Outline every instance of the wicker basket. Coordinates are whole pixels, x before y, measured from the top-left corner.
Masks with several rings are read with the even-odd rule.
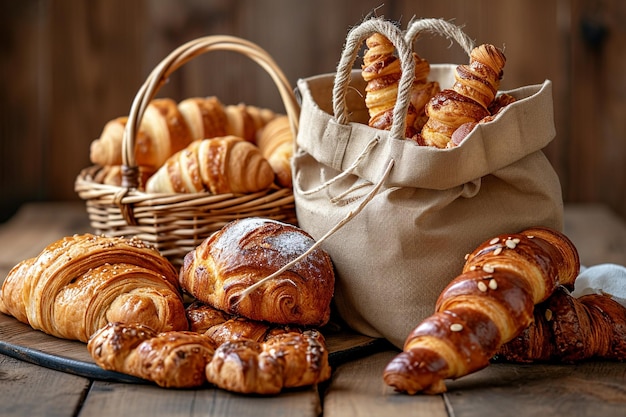
[[[156,66],[138,92],[132,104],[124,133],[123,146],[122,186],[107,185],[94,181],[94,176],[102,167],[94,166],[83,169],[76,179],[75,189],[81,199],[85,200],[90,222],[96,233],[111,236],[135,236],[153,245],[174,264],[180,265],[185,254],[192,250],[206,238],[230,221],[241,218],[259,216],[296,224],[295,206],[292,189],[275,186],[267,190],[251,194],[228,194],[212,195],[208,193],[178,194],[157,194],[143,192],[137,188],[139,171],[135,161],[135,137],[145,110],[158,90],[176,69],[198,56],[210,51],[224,50],[240,53],[250,58],[263,68],[271,77],[278,89],[295,137],[298,127],[299,107],[292,89],[283,73],[267,52],[251,42],[233,36],[208,36],[188,42],[176,49]]]

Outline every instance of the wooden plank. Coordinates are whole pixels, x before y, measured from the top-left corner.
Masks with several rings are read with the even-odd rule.
[[[83,398],[89,387],[89,380],[77,376],[51,370],[5,356],[0,354],[0,415],[7,417],[27,416],[68,417],[76,415]]]
[[[444,395],[451,408],[451,415],[458,417],[489,416],[509,415],[513,410],[517,417],[552,416],[589,416],[622,417],[626,408],[626,363],[588,362],[574,365],[550,365],[536,364],[528,365],[494,364],[478,372],[448,383],[449,392]]]
[[[81,410],[82,414],[96,417],[139,416],[183,416],[187,417],[198,416],[212,416],[216,417],[239,416],[271,417],[290,416],[317,417],[321,409],[318,392],[314,387],[286,392],[273,396],[244,396],[210,388],[190,390],[169,390],[150,385],[136,385],[95,382]]]
[[[349,362],[336,368],[324,397],[324,417],[341,417],[349,415],[368,416],[409,416],[448,417],[442,396],[431,396],[425,395],[411,396],[397,393],[385,384],[382,378],[384,368],[397,352],[391,350],[360,358],[356,361]]]

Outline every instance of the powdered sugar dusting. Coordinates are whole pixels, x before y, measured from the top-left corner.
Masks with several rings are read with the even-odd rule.
[[[295,226],[271,219],[253,217],[235,221],[229,224],[221,231],[221,235],[213,242],[212,249],[214,256],[229,257],[238,254],[246,253],[248,260],[259,265],[264,264],[270,269],[277,270],[305,252],[316,242],[309,236]],[[304,276],[317,275],[321,272],[321,268],[325,268],[325,257],[320,257],[318,248],[293,267],[292,271]],[[269,224],[279,225],[279,227],[264,229],[265,235],[260,239],[253,238],[257,230]]]

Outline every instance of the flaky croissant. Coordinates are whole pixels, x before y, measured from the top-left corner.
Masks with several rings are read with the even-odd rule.
[[[261,341],[242,337],[216,345],[208,335],[187,331],[156,332],[145,325],[110,323],[93,335],[87,346],[97,365],[105,369],[124,373],[155,382],[160,386],[182,388],[197,387],[209,382],[220,388],[240,393],[275,394],[283,389],[316,384],[329,378],[331,371],[328,361],[328,353],[323,336],[315,330],[267,333]]]
[[[328,379],[331,374],[331,369],[328,363],[328,353],[323,335],[318,330],[308,330],[301,332],[290,332],[273,334],[261,343],[247,339],[225,342],[217,348],[211,361],[207,364],[206,371],[207,380],[217,386],[230,391],[242,393],[273,394],[279,393],[283,388],[289,388],[313,385]]]
[[[480,245],[469,255],[462,272],[442,292],[436,303],[435,313],[420,324],[408,335],[403,350],[386,367],[384,373],[385,382],[399,391],[413,394],[418,392],[439,393],[446,390],[444,380],[448,378],[458,378],[485,367],[500,347],[521,333],[533,320],[534,307],[547,299],[559,285],[571,286],[578,274],[580,264],[577,250],[569,239],[561,233],[547,228],[532,228],[517,234],[500,235]]]
[[[253,142],[257,131],[276,116],[273,111],[243,104],[233,105],[224,105],[217,97],[192,97],[177,103],[170,99],[154,99],[148,105],[142,119],[136,136],[135,151],[136,165],[156,170],[172,155],[185,147],[195,140],[231,135],[238,136]],[[91,162],[100,166],[122,165],[122,141],[127,117],[119,117],[106,123],[100,137],[92,142],[90,152]]]
[[[87,345],[89,352],[97,365],[104,369],[123,373],[154,382],[163,387],[188,388],[200,386],[206,382],[205,369],[207,364],[212,358],[216,347],[209,338],[201,334],[189,331],[178,331],[158,332],[145,325],[137,324],[125,324],[112,322],[97,331],[89,341]]]
[[[560,362],[571,363],[593,358],[626,361],[626,308],[608,295],[600,294],[588,294],[575,299],[564,287],[559,287],[546,301],[536,306],[533,321],[522,333],[501,347],[497,355],[498,360],[523,363],[538,362]]]
[[[398,96],[398,85],[402,73],[399,59],[394,55],[395,47],[383,34],[375,33],[366,39],[367,48],[363,57],[362,74],[363,79],[367,82],[365,102],[368,109],[370,118],[368,122],[369,126],[380,129],[387,130],[391,128],[394,107]],[[430,70],[429,63],[414,53],[415,65],[415,74],[406,121],[406,137],[411,138],[421,131],[422,127],[426,120],[425,113],[425,106],[433,95],[439,91],[439,83],[427,81]]]
[[[64,238],[49,245],[36,257],[22,261],[11,270],[4,281],[0,295],[0,310],[37,329],[54,336],[86,342],[93,333],[111,321],[134,322],[146,324],[159,331],[188,329],[188,324],[177,280],[177,271],[157,250],[136,239],[113,238],[84,234]]]
[[[218,348],[206,369],[208,381],[218,386],[235,392],[246,393],[275,394],[284,388],[311,385],[324,381],[330,376],[331,369],[328,363],[328,354],[322,334],[315,330],[306,330],[297,326],[277,325],[248,319],[231,315],[198,302],[194,302],[186,308],[191,328],[209,337]]]
[[[450,141],[454,131],[460,126],[467,123],[475,123],[490,115],[489,108],[497,93],[501,80],[506,59],[503,53],[493,45],[483,44],[471,50],[469,65],[458,65],[455,72],[455,82],[451,88],[442,90],[431,99],[426,107],[427,121],[423,127],[420,136],[420,141],[429,146],[444,148],[455,145]]]
[[[147,107],[136,136],[135,145],[135,157],[137,165],[145,167],[150,170],[156,170],[171,155],[187,146],[193,139],[189,128],[175,101],[165,98],[153,100]],[[122,142],[124,131],[128,117],[118,117],[106,123],[99,138],[92,141],[90,149],[90,160],[95,164],[103,166],[114,165],[122,165]]]
[[[182,288],[198,300],[222,311],[255,320],[273,323],[309,326],[321,326],[330,319],[330,303],[334,290],[334,271],[329,255],[318,247],[303,259],[279,275],[262,283],[247,295],[243,296],[246,290],[279,270],[311,248],[315,242],[308,234],[295,226],[269,219],[252,217],[233,221],[205,240],[195,249],[185,256],[179,277]]]
[[[107,165],[99,168],[94,174],[93,179],[96,183],[117,186],[121,186],[123,181],[122,174],[123,169],[121,165]],[[145,166],[140,166],[138,169],[138,187],[141,191],[145,189],[145,185],[149,177],[155,173],[152,169]]]
[[[276,176],[276,182],[283,187],[290,188],[293,186],[292,178],[291,163],[294,148],[293,133],[290,124],[289,118],[282,114],[271,121],[257,133],[256,143],[260,150],[262,155],[270,164]]]
[[[257,132],[277,116],[272,110],[244,104],[230,105],[225,105],[215,96],[210,97],[192,97],[181,101],[178,105],[179,109],[191,130],[193,139],[203,139],[230,135],[239,137],[254,143]]]
[[[219,137],[194,141],[184,149],[171,156],[158,171],[148,179],[146,185],[146,191],[150,193],[191,193],[207,191],[213,194],[240,193],[252,193],[269,188],[274,182],[275,175],[269,163],[262,155],[258,147],[240,137],[232,136]]]

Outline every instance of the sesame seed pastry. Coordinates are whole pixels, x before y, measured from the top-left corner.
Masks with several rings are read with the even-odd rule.
[[[446,391],[444,379],[454,379],[484,368],[503,345],[517,336],[533,322],[535,305],[546,301],[559,286],[572,287],[580,268],[578,252],[571,241],[563,234],[555,230],[544,228],[532,228],[517,234],[500,235],[481,244],[468,256],[461,274],[450,282],[440,295],[435,306],[435,313],[423,321],[407,336],[403,349],[384,369],[384,381],[398,391],[414,394],[420,392],[432,394]]]
[[[160,331],[189,329],[184,306],[177,279],[177,272],[170,262],[155,249],[136,238],[108,237],[86,234],[66,237],[50,244],[36,257],[22,261],[11,270],[5,279],[0,295],[0,311],[10,315],[36,329],[57,337],[86,342],[95,331],[112,321],[142,323]]]

